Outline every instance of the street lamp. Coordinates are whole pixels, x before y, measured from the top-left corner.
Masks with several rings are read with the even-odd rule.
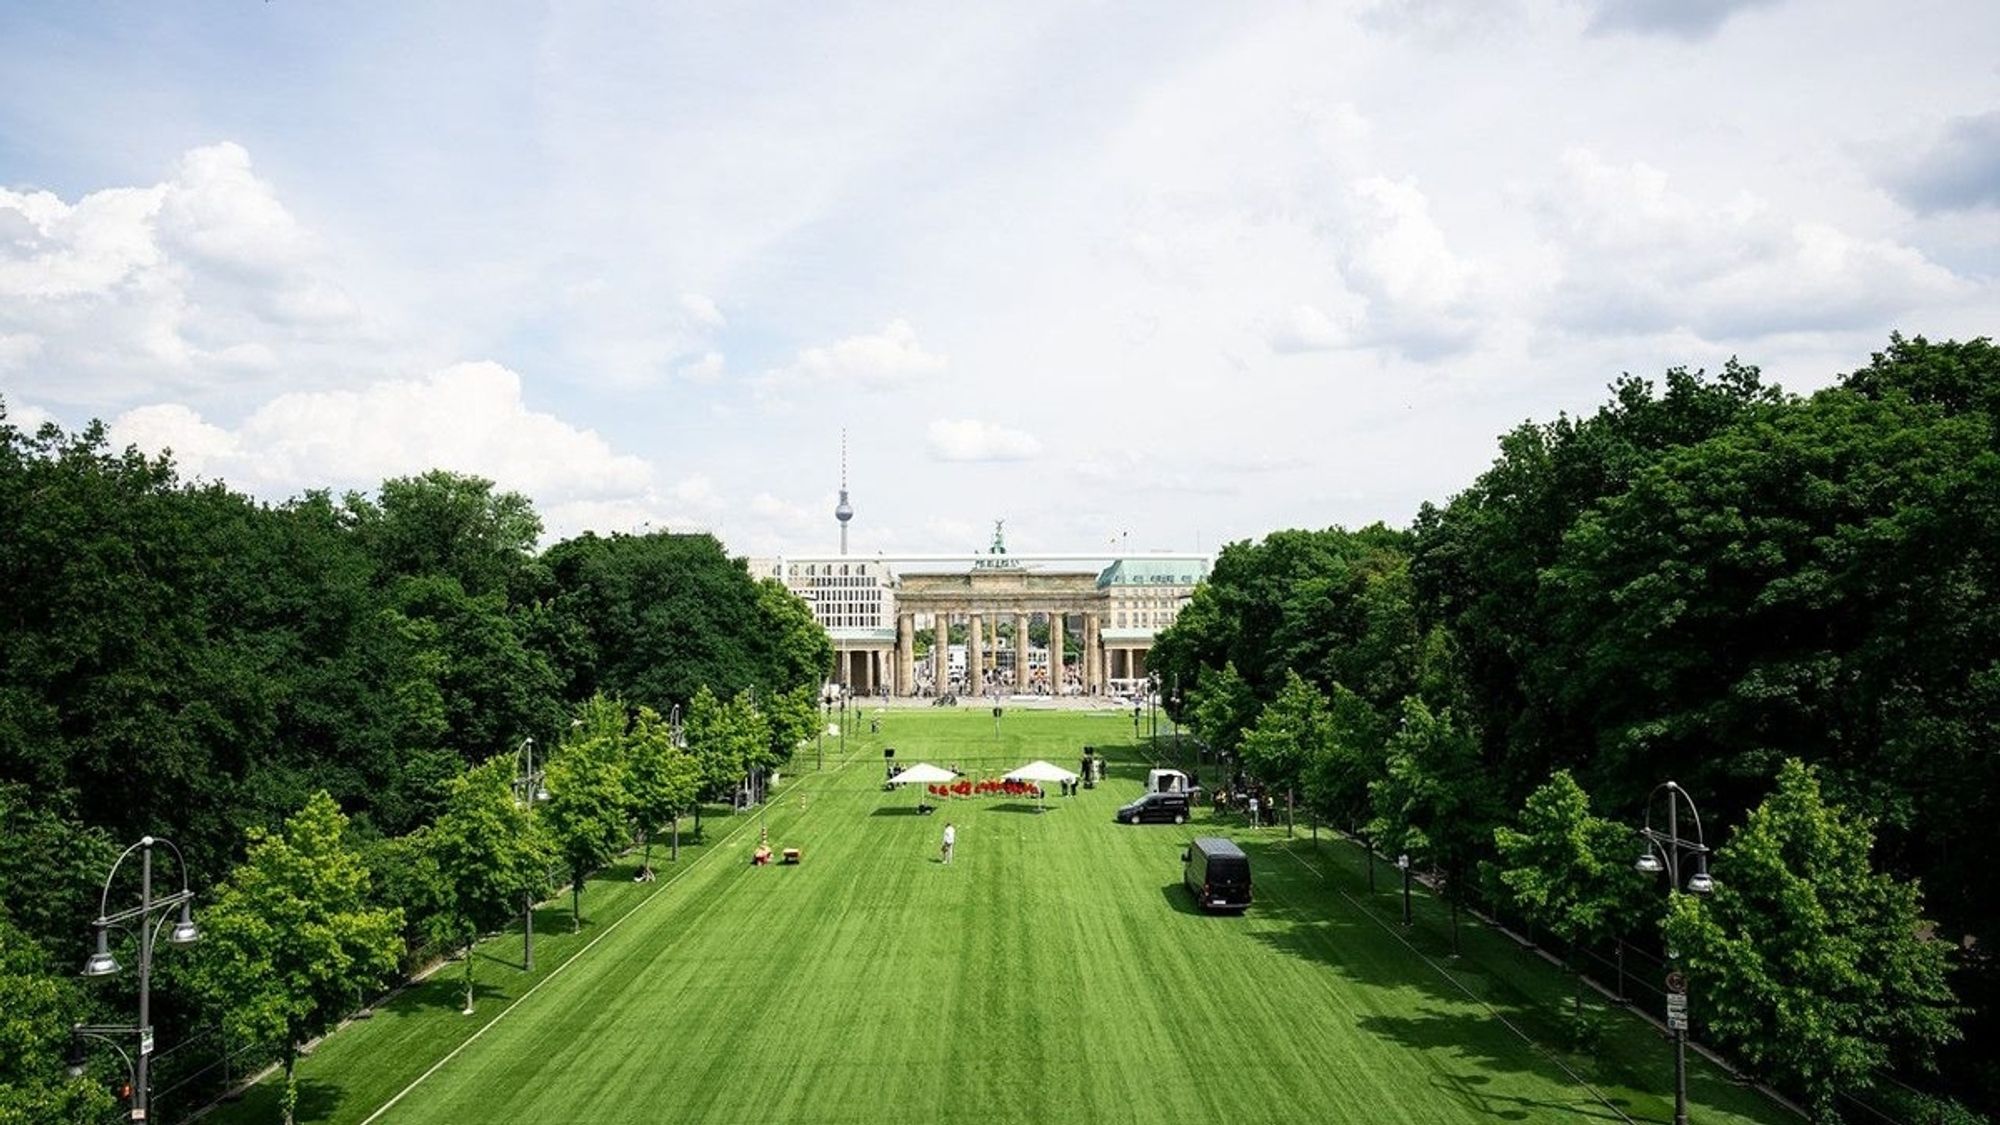
[[[127,1063],[132,1093],[131,1121],[149,1120],[149,1064],[155,1043],[150,1017],[150,981],[153,953],[160,930],[177,911],[179,916],[167,934],[169,945],[188,946],[200,938],[191,913],[192,892],[188,887],[184,858],[173,842],[147,835],[121,853],[110,869],[100,899],[100,912],[94,923],[97,946],[84,965],[83,976],[102,977],[117,973],[120,967],[109,946],[109,930],[133,922],[138,938],[138,1018],[135,1026],[75,1026],[72,1030],[71,1074],[81,1073],[84,1038],[97,1038],[117,1045],[117,1037],[135,1036],[139,1045],[135,1060],[119,1048]],[[141,895],[139,905],[113,914],[107,910],[111,886],[122,863],[137,850],[141,855]],[[153,848],[162,844],[173,852],[182,885],[180,891],[155,899],[153,892]]]
[[[516,781],[518,798],[525,806],[531,818],[536,802],[549,800],[550,795],[544,784],[544,772],[536,767],[534,755],[535,740],[531,737],[524,738],[517,752],[517,764],[519,771]],[[533,972],[533,913],[536,891],[532,885],[524,889],[524,972]],[[582,719],[571,720],[571,730],[582,724]]]
[[[1669,899],[1681,892],[1680,866],[1683,855],[1694,856],[1698,869],[1685,883],[1688,894],[1707,895],[1715,885],[1705,866],[1710,849],[1705,845],[1699,814],[1689,794],[1671,779],[1656,787],[1647,802],[1646,823],[1642,831],[1647,847],[1634,866],[1644,874],[1667,873]],[[1675,1042],[1675,1104],[1674,1125],[1688,1124],[1685,1051],[1687,1025],[1685,976],[1679,970],[1670,970],[1667,979],[1667,1023]],[[1652,828],[1652,806],[1663,789],[1667,795],[1667,827],[1665,833]],[[1678,812],[1684,802],[1694,822],[1694,837],[1690,840],[1679,835]],[[1678,956],[1670,947],[1668,954],[1670,960]]]
[[[1412,921],[1411,912],[1411,875],[1412,867],[1410,859],[1407,853],[1401,853],[1397,859],[1397,865],[1402,873],[1403,888],[1402,907],[1403,916],[1402,921],[1406,928],[1410,926]]]

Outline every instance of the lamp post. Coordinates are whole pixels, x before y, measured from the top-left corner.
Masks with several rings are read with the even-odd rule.
[[[519,771],[516,782],[519,797],[531,818],[536,802],[548,800],[549,794],[544,785],[544,772],[536,767],[534,755],[535,740],[531,737],[524,738],[517,752],[517,764]],[[533,972],[533,912],[536,895],[536,889],[532,885],[524,889],[524,972]],[[572,721],[571,730],[581,723],[581,719]]]
[[[670,709],[669,716],[670,741],[677,751],[684,753],[688,749],[683,727],[681,705],[675,702]],[[671,818],[671,837],[670,862],[678,863],[679,837],[678,833],[680,816],[678,813]]]
[[[1698,811],[1689,795],[1671,779],[1656,787],[1647,802],[1646,823],[1641,833],[1648,843],[1635,866],[1645,874],[1667,873],[1669,900],[1681,891],[1680,866],[1683,855],[1695,857],[1698,869],[1685,883],[1687,893],[1706,896],[1715,886],[1705,866],[1709,848],[1705,845]],[[1679,970],[1670,970],[1667,977],[1667,1023],[1675,1042],[1675,1102],[1674,1125],[1688,1125],[1685,1054],[1687,1025],[1685,976]],[[1667,831],[1656,831],[1651,822],[1653,804],[1663,790],[1667,796]],[[1679,834],[1678,812],[1684,802],[1694,822],[1694,838],[1686,839]],[[1668,955],[1671,962],[1678,954],[1670,947]]]
[[[1411,874],[1412,866],[1408,853],[1401,853],[1397,859],[1397,865],[1402,873],[1403,890],[1402,905],[1402,922],[1406,928],[1410,926],[1412,921],[1411,912]]]
[[[138,1018],[135,1026],[74,1026],[70,1071],[80,1074],[83,1038],[99,1038],[116,1043],[115,1036],[135,1035],[139,1047],[135,1057],[127,1056],[133,1098],[130,1120],[149,1121],[149,1063],[155,1045],[150,1016],[150,981],[153,953],[159,930],[177,908],[179,917],[167,935],[170,945],[191,946],[200,936],[191,914],[192,891],[188,888],[185,863],[177,846],[168,840],[146,836],[126,849],[113,863],[101,894],[99,917],[92,923],[96,930],[96,950],[86,961],[82,975],[95,978],[115,974],[120,967],[109,946],[110,929],[134,922],[138,941]],[[108,909],[111,886],[121,864],[136,851],[141,854],[141,895],[139,905],[112,914]],[[182,885],[180,891],[155,899],[153,892],[153,848],[162,844],[173,852]]]

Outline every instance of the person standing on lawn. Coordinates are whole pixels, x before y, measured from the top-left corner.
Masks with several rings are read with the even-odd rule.
[[[952,861],[956,835],[954,823],[947,821],[944,827],[941,848],[942,863],[949,865]]]

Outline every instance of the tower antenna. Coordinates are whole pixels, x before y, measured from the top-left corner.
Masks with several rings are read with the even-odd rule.
[[[847,484],[847,461],[846,432],[844,426],[841,432],[840,463],[840,479],[839,496],[835,516],[840,525],[840,555],[845,556],[848,552],[848,524],[854,513],[849,500]]]

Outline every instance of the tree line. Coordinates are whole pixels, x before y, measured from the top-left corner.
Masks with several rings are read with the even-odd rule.
[[[1450,500],[1423,506],[1409,527],[1283,531],[1229,546],[1151,656],[1171,710],[1283,804],[1432,869],[1446,899],[1507,911],[1571,946],[1623,937],[1674,951],[1695,983],[1697,1026],[1751,1068],[1832,1118],[1840,1095],[1943,1064],[1948,1087],[1974,1105],[2000,1105],[1993,1016],[2000,977],[1987,945],[2000,927],[2000,821],[1983,813],[2000,769],[2000,352],[1987,340],[1936,343],[1897,336],[1864,367],[1807,396],[1781,392],[1749,365],[1618,379],[1595,414],[1522,425],[1502,436],[1494,464]],[[1669,778],[1685,789],[1705,817],[1713,895],[1666,894],[1635,871],[1647,809]]]
[[[0,1123],[95,1120],[110,1101],[104,1083],[64,1081],[71,1023],[130,1023],[131,995],[75,980],[111,861],[142,834],[173,840],[202,903],[203,939],[184,957],[163,954],[156,963],[154,1020],[163,1043],[216,1024],[290,1066],[296,1046],[351,1007],[357,992],[517,918],[527,901],[568,880],[579,920],[584,877],[629,845],[678,844],[680,819],[779,766],[813,730],[832,647],[805,604],[774,580],[756,580],[709,535],[584,535],[536,550],[542,527],[528,498],[443,470],[387,481],[373,494],[310,492],[281,504],[260,503],[219,483],[183,479],[169,457],[110,448],[102,425],[26,433],[10,425],[0,402]]]

